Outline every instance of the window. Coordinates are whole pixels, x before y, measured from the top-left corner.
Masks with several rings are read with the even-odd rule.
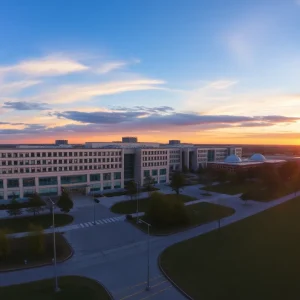
[[[160,175],[166,175],[166,169],[160,169],[160,173],[159,171]]]
[[[157,176],[158,175],[158,171],[156,170],[152,170],[152,176]]]
[[[111,173],[103,173],[103,180],[111,180]]]
[[[3,180],[0,180],[0,188],[3,189]]]
[[[144,177],[149,177],[150,175],[150,170],[144,170]]]
[[[8,194],[8,199],[10,200],[14,198],[19,198],[20,192],[19,190],[15,190],[13,191],[9,191]]]
[[[116,189],[121,188],[121,182],[117,181],[119,182],[114,182],[114,188]]]
[[[87,175],[75,175],[71,176],[62,176],[61,179],[61,183],[64,184],[65,184],[82,183],[87,182]]]
[[[41,188],[39,189],[39,193],[41,196],[45,196],[56,195],[58,194],[58,189],[55,187],[51,188]]]
[[[39,180],[39,184],[40,186],[51,185],[56,185],[57,183],[57,177],[40,177]]]
[[[116,180],[117,179],[121,179],[121,172],[114,172],[114,179]]]
[[[30,197],[35,194],[35,189],[24,189],[24,197]]]
[[[101,179],[100,174],[90,174],[90,181],[100,181]]]
[[[35,178],[23,178],[23,186],[26,187],[31,186],[29,187],[34,186],[35,186]]]
[[[8,179],[7,182],[7,187],[10,188],[19,187],[19,179]]]

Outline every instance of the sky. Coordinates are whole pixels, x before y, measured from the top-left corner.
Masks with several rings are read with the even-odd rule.
[[[0,143],[51,143],[56,139],[68,139],[70,143],[83,143],[89,141],[118,141],[123,136],[137,136],[140,141],[166,142],[170,139],[179,139],[183,142],[202,144],[300,144],[300,0],[124,0],[47,1],[33,0],[1,0],[0,27]]]

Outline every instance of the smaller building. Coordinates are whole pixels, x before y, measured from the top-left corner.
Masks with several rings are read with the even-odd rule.
[[[138,141],[137,137],[122,137],[122,143],[137,143]]]
[[[55,145],[59,146],[60,145],[68,145],[68,140],[56,140],[55,143]]]
[[[181,141],[179,140],[169,140],[169,145],[180,145]]]
[[[216,169],[225,170],[230,172],[234,172],[242,170],[244,170],[257,167],[262,165],[263,164],[268,164],[279,165],[285,162],[286,162],[286,160],[278,159],[269,159],[265,158],[262,154],[258,153],[254,153],[251,157],[247,159],[243,159],[237,155],[236,154],[232,154],[226,157],[224,161],[218,162],[209,162],[207,166]]]

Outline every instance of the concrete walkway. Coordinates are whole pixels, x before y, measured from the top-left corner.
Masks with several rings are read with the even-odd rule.
[[[173,288],[165,278],[160,273],[157,263],[158,256],[166,248],[176,243],[195,237],[213,230],[217,228],[218,224],[214,221],[173,235],[162,237],[150,237],[150,279],[152,287],[149,293],[145,291],[147,268],[147,235],[143,234],[144,238],[137,242],[114,248],[109,248],[84,254],[85,253],[77,253],[75,248],[75,255],[69,260],[59,266],[58,271],[60,276],[65,275],[80,275],[93,278],[104,284],[112,293],[115,299],[125,299],[130,300],[151,298],[157,300],[169,299],[174,300],[180,300],[185,299],[177,290]],[[300,195],[300,193],[289,195],[267,203],[263,203],[254,201],[249,201],[246,205],[237,197],[220,195],[216,198],[196,200],[220,204],[234,208],[236,213],[226,218],[222,219],[221,226],[225,226],[285,202],[295,197]],[[53,277],[53,266],[49,266],[36,269],[29,269],[16,272],[0,273],[0,285],[8,285],[32,281],[40,279]]]

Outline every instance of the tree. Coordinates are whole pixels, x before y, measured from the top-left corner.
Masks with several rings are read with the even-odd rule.
[[[29,199],[29,208],[27,208],[27,212],[33,213],[34,216],[39,213],[39,212],[43,210],[43,207],[44,203],[41,198],[39,194],[35,193]]]
[[[60,209],[62,212],[67,213],[73,208],[73,202],[69,194],[66,190],[62,190],[62,193],[58,200],[57,205]]]
[[[286,182],[292,180],[294,180],[297,175],[298,175],[299,171],[299,166],[297,162],[295,161],[287,161],[280,166],[278,170],[280,176],[283,181]]]
[[[15,217],[22,214],[22,208],[21,210],[19,202],[16,200],[16,196],[14,194],[13,197],[9,205],[9,210],[8,208],[7,212],[10,216],[14,216]]]
[[[30,224],[29,227],[28,241],[30,244],[30,249],[31,249],[33,253],[40,255],[41,254],[45,251],[45,235],[42,226]]]
[[[180,191],[180,189],[184,186],[185,182],[185,178],[183,174],[180,172],[174,172],[172,175],[171,182],[170,187],[171,185],[172,190],[176,192],[177,195],[179,195]]]
[[[133,197],[133,196],[137,194],[137,185],[135,181],[132,180],[125,186],[126,192],[130,197],[132,201]]]
[[[151,193],[154,189],[155,179],[153,177],[149,176],[147,176],[144,180],[144,186],[145,190],[149,193],[148,194],[150,198]]]
[[[184,164],[182,169],[183,173],[188,173],[189,170],[187,166],[185,165]]]
[[[10,251],[10,243],[9,239],[5,230],[0,230],[0,260],[3,259],[4,259],[9,255]]]

